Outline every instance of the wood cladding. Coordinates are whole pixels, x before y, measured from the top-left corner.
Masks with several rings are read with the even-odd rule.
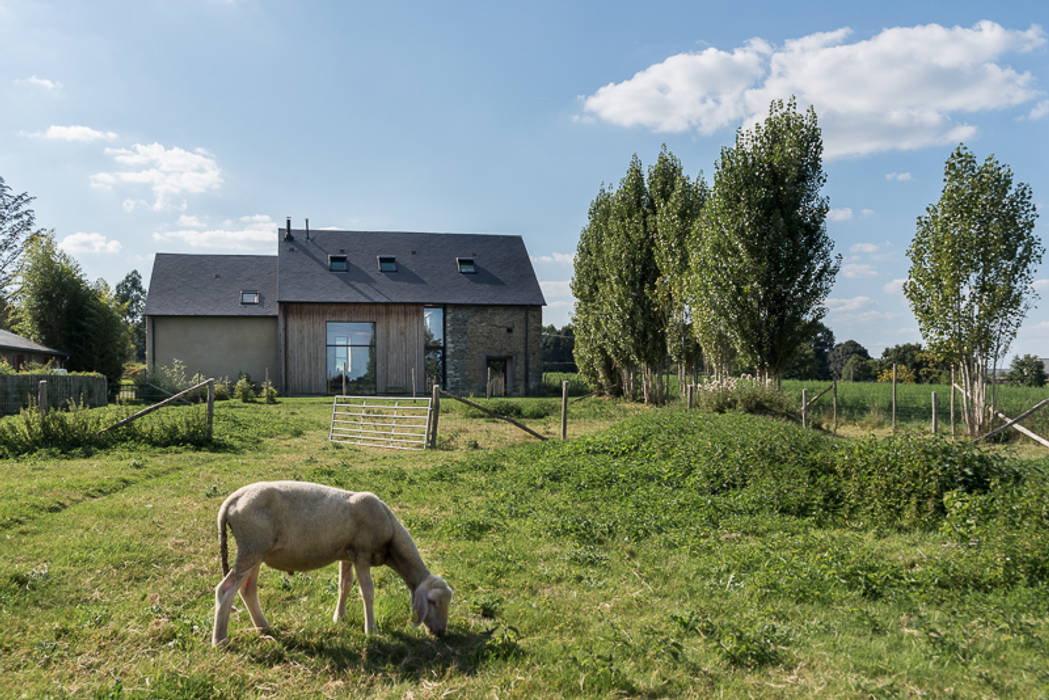
[[[326,322],[374,322],[376,337],[376,389],[379,394],[412,393],[412,367],[414,366],[418,392],[424,392],[423,321],[423,306],[408,304],[359,304],[281,303],[282,335],[280,341],[285,367],[284,382],[285,394],[326,394]]]

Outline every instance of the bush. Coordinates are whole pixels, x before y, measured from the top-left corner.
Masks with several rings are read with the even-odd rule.
[[[245,403],[255,402],[256,398],[256,393],[248,375],[242,375],[233,388],[233,397]]]
[[[277,403],[278,392],[272,382],[267,379],[262,383],[258,397],[264,399],[265,403],[269,404],[273,404]]]
[[[228,377],[215,380],[214,391],[215,400],[220,401],[229,400],[232,396],[232,391],[230,381]]]
[[[729,378],[719,381],[708,381],[697,385],[698,390],[696,398],[697,407],[702,411],[713,413],[738,412],[795,419],[798,410],[786,395],[775,388],[758,381],[743,377],[744,378]]]

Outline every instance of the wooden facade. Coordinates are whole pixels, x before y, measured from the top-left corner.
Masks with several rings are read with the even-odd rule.
[[[300,303],[280,303],[279,332],[280,362],[282,366],[283,394],[327,394],[326,371],[327,354],[326,341],[326,322],[374,322],[376,350],[376,390],[378,394],[411,393],[413,367],[418,390],[424,392],[424,329],[422,305],[389,303],[374,304]]]

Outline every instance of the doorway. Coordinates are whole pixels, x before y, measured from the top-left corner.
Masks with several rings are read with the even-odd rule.
[[[507,396],[509,389],[509,378],[510,358],[505,356],[486,357],[486,377],[487,385],[486,394],[489,396]]]

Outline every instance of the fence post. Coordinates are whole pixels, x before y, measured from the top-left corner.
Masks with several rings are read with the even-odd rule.
[[[341,377],[342,391],[342,395],[346,395],[347,391],[346,383],[347,381],[345,367],[344,365]]]
[[[48,398],[47,395],[47,380],[41,380],[38,382],[37,401],[38,408],[43,411],[46,411]]]
[[[215,384],[215,379],[211,378],[208,382],[207,387],[207,435],[209,440],[211,440],[213,436],[213,418],[214,414]]]
[[[897,367],[896,363],[893,363],[892,370],[892,429],[894,433],[896,432],[897,422]]]
[[[931,394],[932,408],[932,432],[934,436],[938,434],[938,425],[937,402],[937,394],[934,390]]]
[[[801,401],[802,404],[801,409],[801,420],[803,428],[807,428],[807,389],[803,388],[802,390]]]
[[[435,381],[432,391],[432,400],[431,404],[432,416],[432,421],[429,448],[436,448],[439,415],[440,397],[440,385]]]
[[[486,391],[486,400],[491,398],[492,372],[492,368],[490,366],[487,368]]]
[[[694,404],[694,395],[695,385],[691,383],[687,385],[687,409],[692,411]]]
[[[955,440],[955,365],[950,365],[950,439]]]
[[[568,381],[564,380],[562,383],[562,394],[561,417],[561,439],[563,440],[567,439],[567,417],[568,395]]]
[[[836,435],[838,425],[838,401],[837,380],[833,380],[833,430]]]
[[[416,397],[417,395],[416,373],[414,367],[412,367],[411,370],[412,395],[412,397]]]

